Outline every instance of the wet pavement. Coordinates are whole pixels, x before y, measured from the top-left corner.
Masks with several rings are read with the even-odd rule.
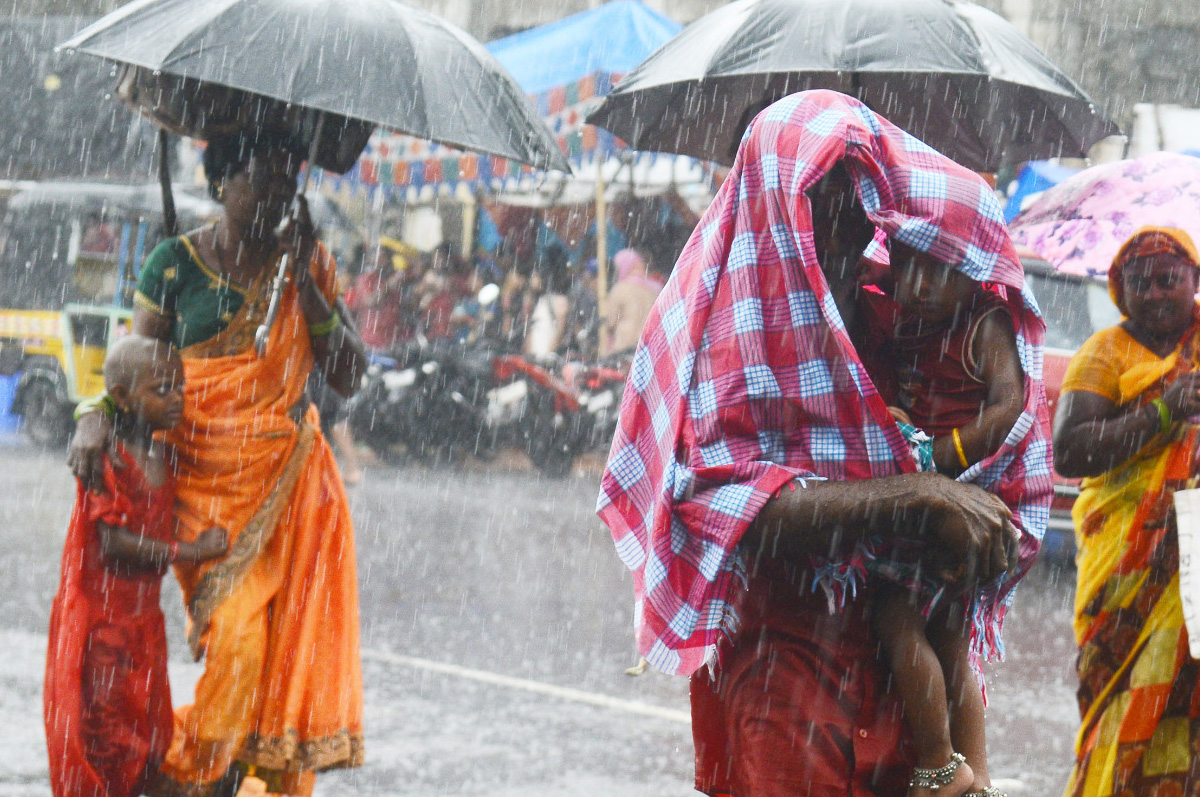
[[[319,795],[602,795],[660,797],[693,794],[686,680],[653,674],[631,679],[622,672],[636,660],[631,633],[632,583],[593,511],[597,486],[594,476],[548,482],[529,472],[496,468],[453,472],[379,467],[351,492],[358,542],[366,712],[367,763],[359,770],[329,773],[318,780]],[[57,582],[60,552],[74,489],[60,456],[7,445],[0,452],[0,659],[0,727],[5,728],[7,755],[0,759],[0,795],[49,796],[40,709],[40,684],[50,603]],[[989,670],[988,732],[992,775],[1012,796],[1060,794],[1069,768],[1077,718],[1073,693],[1073,647],[1070,630],[1071,570],[1039,565],[1021,589],[1008,622],[1008,661]],[[176,700],[186,700],[200,668],[186,657],[178,590],[164,588]]]

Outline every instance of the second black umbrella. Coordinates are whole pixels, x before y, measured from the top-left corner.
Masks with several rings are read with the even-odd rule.
[[[996,171],[1001,164],[1054,156],[1083,156],[1095,142],[1119,130],[1097,110],[1083,91],[1007,21],[978,5],[948,0],[739,0],[698,19],[628,74],[588,119],[626,140],[635,149],[671,152],[730,163],[746,123],[763,107],[790,93],[816,87],[848,93],[963,165],[978,171]]]

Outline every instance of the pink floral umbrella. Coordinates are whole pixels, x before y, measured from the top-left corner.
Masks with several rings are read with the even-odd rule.
[[[1148,225],[1177,227],[1187,231],[1200,245],[1200,158],[1172,153],[1160,152],[1134,159],[1096,166],[1083,171],[1048,190],[1013,220],[1011,229],[1014,242],[1033,250],[1061,271],[1084,276],[1104,276],[1121,245],[1138,229]]]

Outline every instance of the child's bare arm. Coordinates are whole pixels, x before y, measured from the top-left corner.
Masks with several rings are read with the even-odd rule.
[[[140,568],[157,569],[173,562],[196,563],[223,556],[228,548],[228,535],[224,529],[213,527],[201,533],[193,543],[181,542],[173,543],[149,538],[132,532],[122,527],[115,527],[101,522],[97,524],[100,536],[102,554],[107,560]]]
[[[970,465],[980,461],[998,450],[1019,417],[1025,405],[1024,377],[1014,333],[1008,315],[994,311],[982,320],[973,344],[974,356],[980,370],[979,376],[987,386],[987,403],[978,417],[973,421],[960,427],[959,435],[964,453]],[[933,449],[935,463],[939,472],[955,474],[964,471],[952,435],[944,434],[934,440]]]

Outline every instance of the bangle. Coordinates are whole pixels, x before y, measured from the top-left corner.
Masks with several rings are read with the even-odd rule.
[[[308,328],[311,336],[326,336],[333,332],[335,329],[341,325],[341,320],[340,315],[335,309],[326,321],[314,324],[310,324]]]
[[[116,405],[112,398],[105,392],[97,396],[81,401],[76,407],[73,414],[73,418],[76,422],[83,416],[97,411],[101,412],[108,418],[113,418],[116,414]]]
[[[1173,421],[1170,409],[1164,400],[1160,397],[1151,401],[1150,405],[1156,409],[1159,422],[1159,433],[1165,433],[1171,428]]]
[[[174,564],[178,561],[180,554],[180,544],[178,540],[173,540],[168,543],[168,563]]]
[[[952,429],[952,437],[960,464],[965,469],[969,468],[970,464],[965,453],[960,434],[959,428]]]

